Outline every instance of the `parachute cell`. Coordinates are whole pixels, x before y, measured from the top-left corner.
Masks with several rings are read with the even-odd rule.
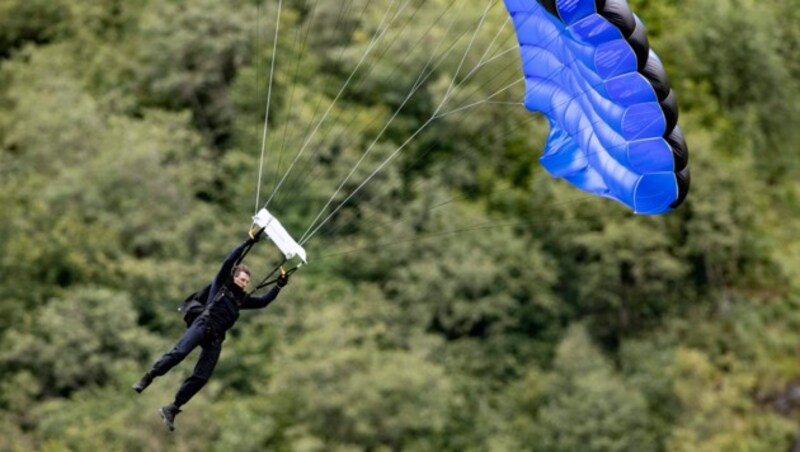
[[[688,152],[685,141],[677,125],[678,109],[676,100],[661,62],[649,46],[643,24],[630,10],[625,0],[505,0],[506,7],[513,21],[520,47],[525,84],[525,107],[532,111],[544,113],[548,118],[551,130],[540,161],[552,176],[564,179],[585,191],[617,200],[640,214],[660,214],[675,208],[684,200],[689,188]]]

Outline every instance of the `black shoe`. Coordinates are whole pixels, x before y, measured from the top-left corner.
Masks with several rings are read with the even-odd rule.
[[[151,384],[153,380],[153,376],[148,372],[138,381],[132,385],[132,389],[139,393],[140,393],[147,387]]]
[[[171,431],[175,430],[174,423],[174,419],[181,411],[176,405],[170,404],[159,409],[158,412],[167,428]]]

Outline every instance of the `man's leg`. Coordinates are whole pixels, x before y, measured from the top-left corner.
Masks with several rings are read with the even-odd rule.
[[[174,430],[174,420],[176,415],[181,412],[180,407],[186,403],[204,386],[211,376],[215,367],[221,352],[221,340],[217,339],[202,343],[202,352],[191,376],[186,379],[181,386],[176,394],[174,401],[170,404],[159,409],[159,413],[164,423],[170,431]]]
[[[195,348],[204,340],[205,336],[204,331],[205,327],[204,323],[195,321],[187,330],[172,350],[164,355],[154,364],[153,368],[149,371],[137,382],[133,385],[133,389],[137,392],[142,392],[152,381],[155,377],[164,375],[172,368],[179,363]]]
[[[172,368],[179,363],[195,348],[202,343],[205,337],[205,324],[197,321],[190,326],[172,350],[161,357],[154,365],[150,373],[154,376],[161,376],[165,374]]]
[[[202,344],[202,352],[191,376],[185,380],[176,394],[174,404],[179,407],[187,403],[207,382],[210,378],[221,354],[221,342],[218,338]]]

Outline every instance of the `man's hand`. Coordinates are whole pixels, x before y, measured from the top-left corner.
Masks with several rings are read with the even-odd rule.
[[[251,228],[248,233],[249,239],[252,243],[256,243],[257,242],[261,239],[263,235],[264,229],[263,227],[257,229]]]
[[[289,276],[287,273],[283,273],[278,277],[276,281],[276,285],[279,289],[283,287],[288,284],[289,280]]]

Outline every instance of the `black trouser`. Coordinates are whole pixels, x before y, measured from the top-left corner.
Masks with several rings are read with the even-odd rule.
[[[174,402],[176,406],[181,406],[188,402],[206,383],[212,374],[221,352],[221,335],[215,334],[208,328],[204,319],[200,318],[193,322],[172,350],[161,357],[154,365],[150,373],[154,376],[162,376],[179,363],[193,350],[201,345],[202,351],[192,374],[184,381],[176,394]]]

